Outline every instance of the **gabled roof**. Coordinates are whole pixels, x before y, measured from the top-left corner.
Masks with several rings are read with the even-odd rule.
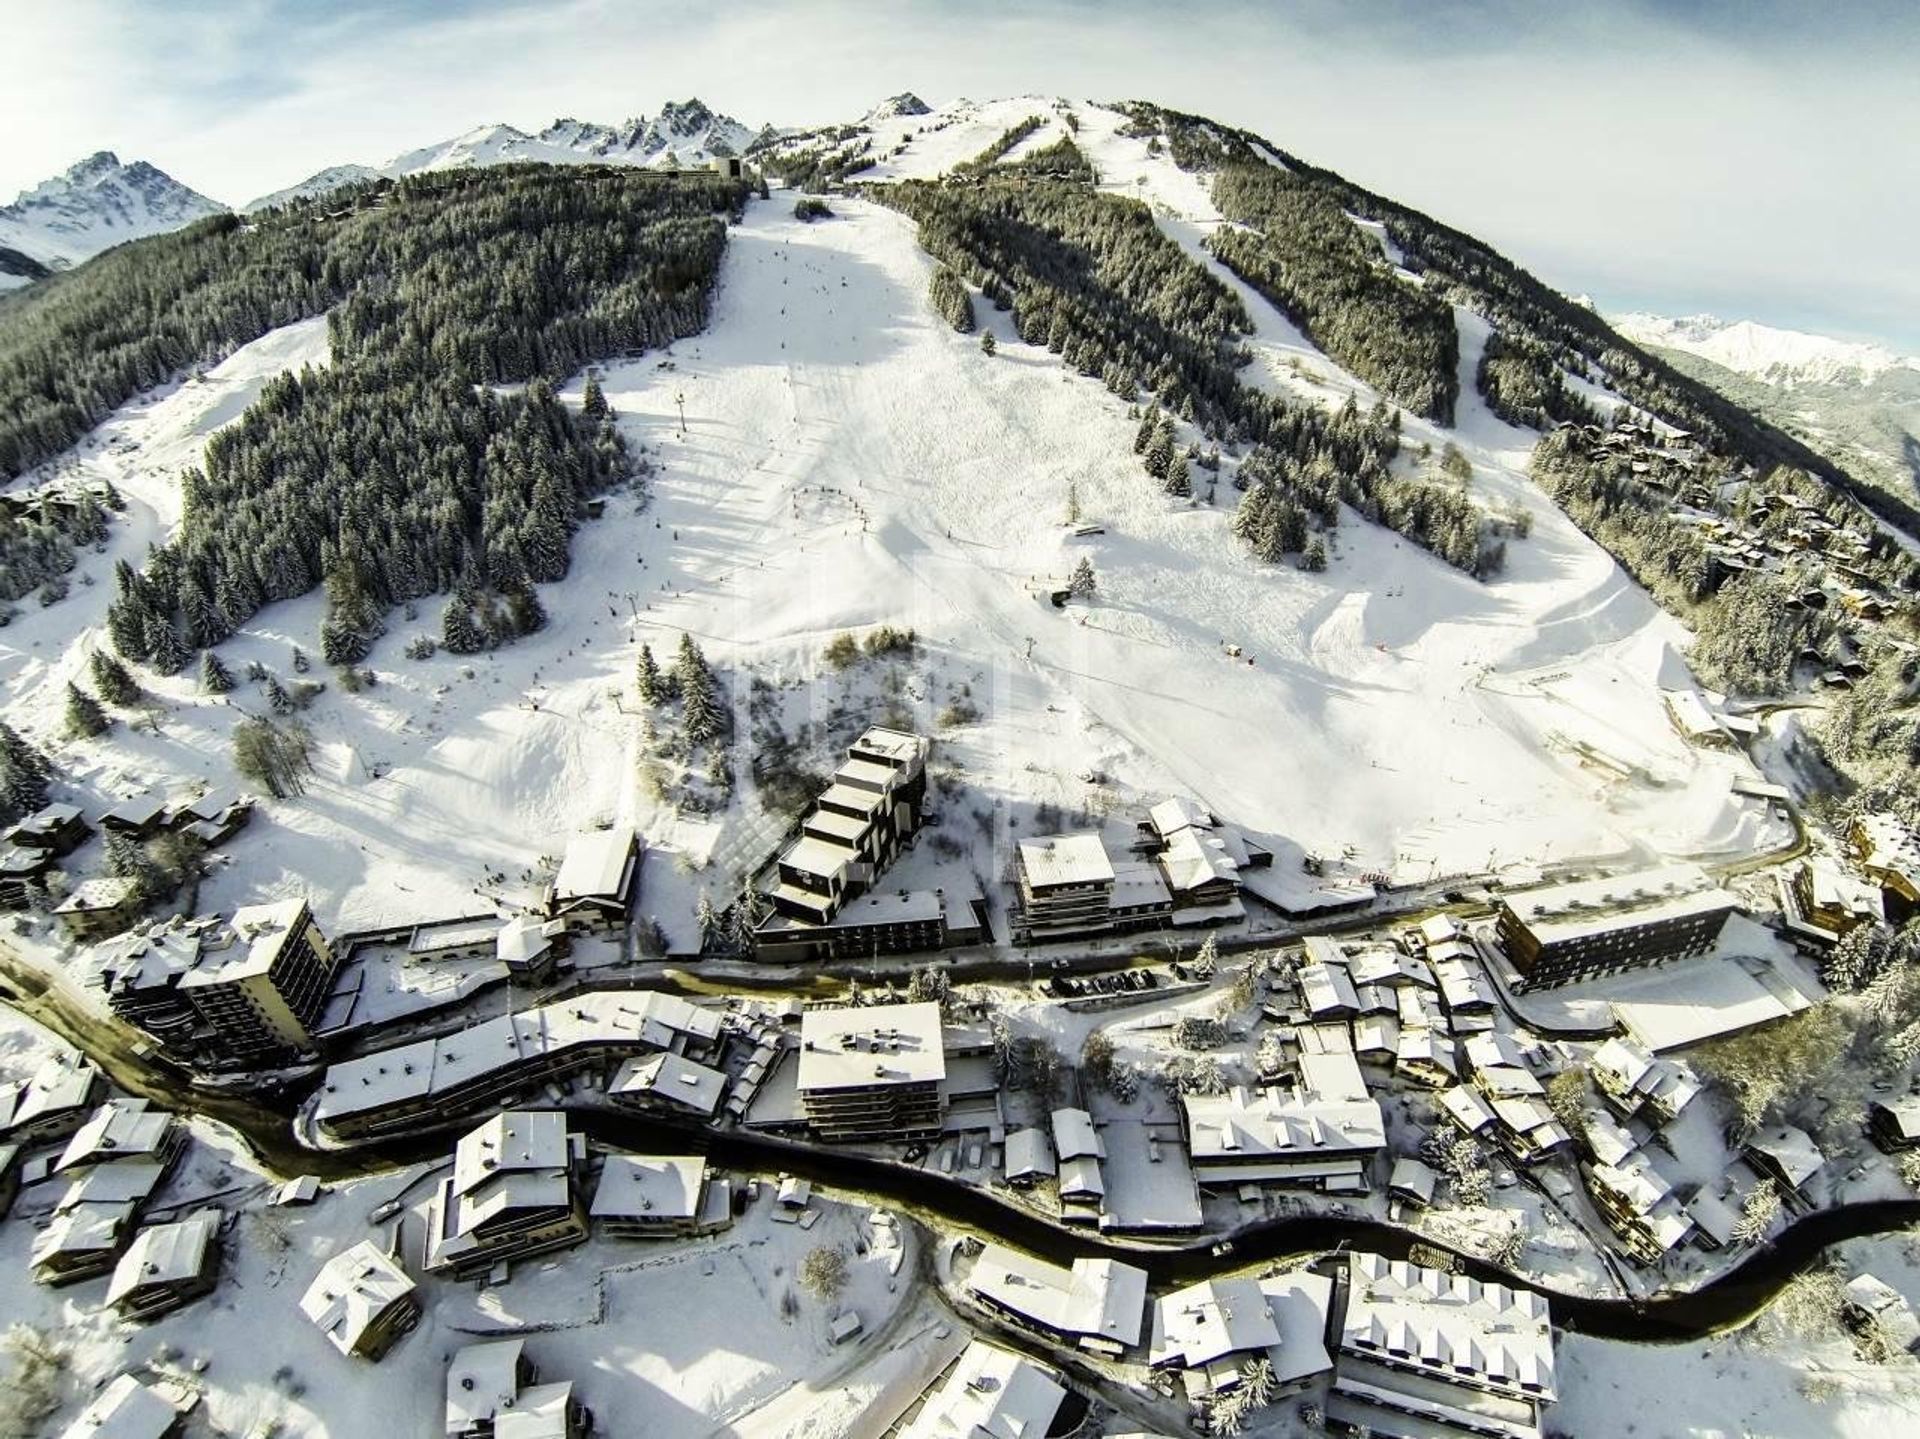
[[[1048,1371],[1026,1358],[976,1339],[969,1343],[944,1383],[928,1397],[915,1419],[900,1434],[899,1439],[1045,1439],[1067,1393]]]
[[[177,1409],[158,1393],[127,1373],[116,1378],[92,1400],[63,1434],[62,1439],[162,1439],[180,1419]]]
[[[589,899],[626,899],[629,892],[633,866],[637,861],[637,836],[631,828],[616,827],[577,836],[569,842],[554,881],[554,900],[560,904]]]
[[[364,1240],[333,1255],[322,1267],[299,1302],[303,1314],[320,1329],[341,1353],[353,1354],[367,1330],[379,1322],[393,1306],[406,1301],[415,1291],[415,1284],[398,1262],[386,1254],[372,1240]]]
[[[105,1298],[111,1306],[146,1286],[184,1283],[197,1277],[205,1266],[218,1233],[219,1213],[208,1208],[177,1222],[151,1226],[141,1230],[116,1266]]]
[[[1267,1350],[1279,1344],[1281,1337],[1266,1297],[1253,1278],[1242,1276],[1204,1281],[1169,1294],[1157,1301],[1156,1341],[1168,1357],[1176,1356],[1188,1368],[1204,1366],[1226,1356]]]
[[[996,1243],[989,1243],[977,1258],[967,1284],[972,1291],[1060,1333],[1096,1337],[1129,1346],[1138,1344],[1145,1311],[1147,1276],[1144,1270],[1110,1259],[1077,1259],[1069,1270]]]

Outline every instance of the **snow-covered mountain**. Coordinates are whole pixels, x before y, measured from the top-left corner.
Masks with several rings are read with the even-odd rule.
[[[1707,314],[1676,318],[1640,313],[1629,313],[1608,317],[1617,332],[1636,343],[1683,351],[1768,384],[1789,387],[1807,383],[1867,385],[1890,370],[1901,368],[1920,370],[1920,358],[1902,356],[1882,346],[1860,343],[1764,325],[1749,320],[1729,321]]]
[[[932,114],[932,108],[913,92],[903,92],[887,99],[867,112],[862,123],[870,124],[889,119]]]
[[[535,134],[504,124],[484,125],[444,141],[402,153],[381,166],[346,165],[331,167],[293,186],[255,200],[245,207],[250,211],[381,176],[393,178],[426,171],[519,162],[558,164],[604,163],[659,168],[704,165],[717,156],[743,153],[761,134],[733,118],[717,114],[698,99],[666,103],[655,117],[637,117],[613,126],[563,116]]]
[[[112,151],[100,151],[77,163],[66,172],[21,193],[13,204],[0,208],[0,247],[10,248],[52,268],[69,267],[124,241],[176,229],[197,219],[224,212],[226,207],[187,187],[145,161],[123,164]]]
[[[245,206],[248,213],[307,198],[352,184],[379,178],[382,172],[370,166],[349,163],[329,167],[296,184],[257,198]]]

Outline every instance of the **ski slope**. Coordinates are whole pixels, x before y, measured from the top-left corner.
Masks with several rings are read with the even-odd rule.
[[[608,819],[636,823],[666,855],[648,868],[646,908],[684,941],[698,888],[723,899],[730,874],[777,838],[749,800],[709,822],[678,817],[639,793],[633,659],[642,638],[661,653],[692,633],[743,696],[750,674],[785,687],[793,718],[838,703],[818,656],[837,631],[886,622],[917,629],[936,683],[914,679],[903,701],[962,771],[968,801],[998,814],[972,868],[994,876],[1042,804],[1073,811],[1109,790],[1124,803],[1187,792],[1274,846],[1277,877],[1306,889],[1302,853],[1409,880],[1601,857],[1731,854],[1784,836],[1763,807],[1728,794],[1744,759],[1690,749],[1667,725],[1659,694],[1687,637],[1524,477],[1531,437],[1486,413],[1471,384],[1486,325],[1462,311],[1461,404],[1455,429],[1407,420],[1408,447],[1454,441],[1474,464],[1473,494],[1532,515],[1500,578],[1483,585],[1349,514],[1322,575],[1256,563],[1227,532],[1236,491],[1177,503],[1138,469],[1126,406],[975,303],[1001,347],[993,357],[937,320],[925,299],[930,266],[907,220],[875,203],[835,197],[836,218],[803,225],[779,193],[734,227],[709,330],[662,353],[606,368],[602,383],[628,435],[657,465],[646,510],[621,495],[576,535],[572,576],[543,590],[550,628],[490,656],[404,660],[406,639],[438,630],[438,606],[397,614],[372,659],[379,685],[355,696],[331,687],[306,715],[321,751],[306,797],[269,805],[201,895],[205,910],[301,891],[331,927],[399,922],[526,898],[570,833]],[[118,556],[135,560],[178,521],[177,474],[277,369],[325,358],[325,328],[317,320],[266,337],[205,378],[128,406],[57,468],[112,479],[132,503],[70,599],[0,629],[0,694],[8,717],[44,741],[57,737],[66,681],[85,677]],[[120,723],[107,741],[54,745],[85,803],[227,779],[228,736],[236,718],[265,708],[252,685],[222,700],[199,695],[192,675],[142,681],[171,705],[153,732]],[[1108,187],[1140,195],[1191,255],[1217,217],[1201,182],[1118,134],[1119,116],[1080,104],[1080,137]],[[1257,320],[1255,378],[1320,403],[1373,398],[1255,295],[1242,292]],[[901,127],[900,173],[970,155],[1039,104],[1025,100],[881,122]],[[221,651],[237,676],[255,659],[289,681],[291,646],[314,648],[323,604],[318,595],[266,610]],[[1087,555],[1099,576],[1095,600],[1059,612],[1037,595]],[[970,685],[980,720],[940,733],[935,717],[953,684]],[[1074,540],[1063,525],[1070,486],[1105,534]]]

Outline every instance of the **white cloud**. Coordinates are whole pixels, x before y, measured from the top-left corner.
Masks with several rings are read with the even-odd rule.
[[[345,159],[371,162],[493,120],[534,127],[561,113],[614,121],[692,93],[747,122],[814,123],[854,115],[884,94],[909,87],[932,99],[1038,90],[1098,98],[1149,97],[1253,128],[1282,146],[1487,239],[1556,283],[1619,303],[1705,308],[1871,333],[1920,350],[1920,271],[1902,253],[1920,215],[1913,133],[1920,133],[1920,96],[1893,45],[1857,25],[1820,44],[1796,27],[1789,43],[1769,43],[1766,23],[1715,36],[1630,3],[1613,14],[1589,5],[1547,22],[1539,9],[1487,0],[1442,22],[1426,6],[1389,5],[1384,12],[1313,3],[1283,19],[1271,7],[1226,3],[1195,7],[1060,0],[1005,8],[914,0],[834,0],[808,5],[732,0],[720,11],[684,0],[635,5],[596,0],[454,8],[430,3],[305,5],[279,0],[155,7],[82,0],[9,14],[10,84],[0,92],[0,194],[36,181],[96,147],[147,158],[215,197],[237,203]]]

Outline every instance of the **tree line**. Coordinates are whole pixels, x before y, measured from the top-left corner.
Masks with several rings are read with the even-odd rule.
[[[1398,403],[1420,415],[1451,425],[1458,391],[1459,340],[1450,306],[1420,285],[1399,278],[1372,237],[1359,230],[1331,196],[1264,162],[1226,164],[1214,177],[1211,194],[1224,217],[1248,228],[1220,227],[1206,241],[1211,252],[1290,319],[1318,349]]]
[[[248,412],[209,441],[203,466],[184,474],[181,531],[138,571],[121,566],[107,620],[117,650],[169,673],[233,632],[263,605],[326,585],[330,603],[321,649],[333,664],[362,659],[388,606],[450,591],[455,599],[442,625],[447,647],[471,652],[541,623],[530,584],[561,578],[583,500],[627,472],[631,462],[595,387],[581,416],[562,406],[541,377],[567,375],[588,360],[653,347],[701,329],[725,241],[723,216],[745,200],[741,183],[612,169],[583,171],[511,166],[415,177],[368,192],[384,199],[324,228],[320,292],[341,296],[329,316],[332,363],[271,380]],[[521,394],[498,389],[532,379]]]

